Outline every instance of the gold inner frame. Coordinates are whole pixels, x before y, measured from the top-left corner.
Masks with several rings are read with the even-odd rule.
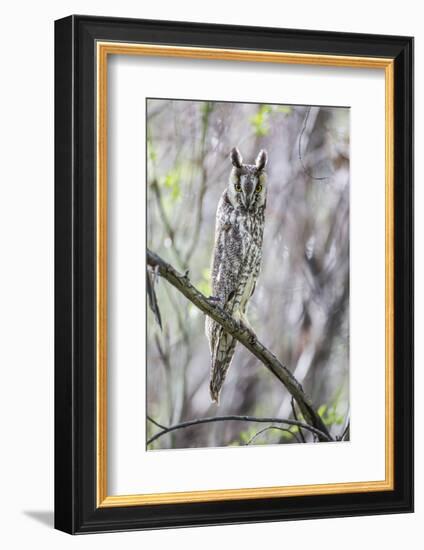
[[[145,44],[97,41],[97,66],[97,259],[97,406],[97,507],[112,507],[157,504],[298,496],[383,491],[394,490],[394,418],[393,413],[394,383],[394,177],[394,59],[380,58],[273,52],[245,50],[168,46]],[[381,69],[385,71],[385,294],[385,480],[325,484],[208,490],[198,491],[108,496],[107,489],[107,64],[109,55],[130,55],[258,62],[360,68]]]

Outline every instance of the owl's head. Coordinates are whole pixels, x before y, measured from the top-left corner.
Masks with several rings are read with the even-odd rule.
[[[265,205],[266,199],[266,177],[265,168],[268,156],[266,150],[261,150],[258,155],[254,164],[245,164],[239,151],[236,147],[231,150],[230,158],[233,166],[230,176],[227,193],[229,199],[234,208],[239,210],[253,212]]]

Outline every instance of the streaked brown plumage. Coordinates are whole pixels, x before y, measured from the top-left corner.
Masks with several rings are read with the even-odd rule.
[[[261,264],[265,206],[266,206],[266,174],[264,170],[267,162],[267,152],[262,150],[258,155],[254,165],[244,164],[240,152],[234,147],[230,156],[233,165],[228,184],[219,201],[216,216],[215,242],[212,265],[212,293],[218,304],[234,317],[249,326],[245,317],[248,302],[254,291]],[[210,394],[213,401],[219,402],[219,395],[235,351],[236,341],[215,322],[207,316],[206,321],[206,333],[209,343],[211,358]]]

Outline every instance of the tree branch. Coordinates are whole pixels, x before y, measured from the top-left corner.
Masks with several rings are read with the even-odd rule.
[[[162,424],[161,424],[148,415],[147,414],[147,419],[152,423],[158,427],[164,430],[165,430],[168,428]]]
[[[306,430],[308,430],[317,435],[320,441],[333,441],[331,437],[325,433],[307,424],[297,421],[289,419],[273,418],[274,417],[262,418],[249,416],[231,415],[225,415],[227,416],[209,417],[187,421],[164,428],[153,436],[147,441],[147,446],[159,438],[166,434],[176,430],[183,429],[196,425],[205,424],[214,422],[231,421],[240,421],[264,423],[275,424],[284,424],[297,426]],[[150,417],[147,418],[156,425],[159,424]]]
[[[158,269],[159,274],[171,284],[204,313],[208,315],[259,359],[269,371],[273,373],[286,388],[296,401],[303,416],[311,425],[319,431],[321,435],[317,434],[320,441],[326,441],[333,440],[321,418],[314,409],[310,400],[304,392],[301,386],[288,369],[281,364],[274,354],[259,341],[254,333],[241,323],[236,321],[213,301],[209,300],[190,283],[187,275],[182,275],[156,254],[147,249],[147,264]]]
[[[298,421],[298,417],[296,412],[294,399],[292,396],[291,400],[291,404],[293,416],[296,421]],[[304,443],[306,443],[302,430],[299,427],[299,432],[301,440]]]

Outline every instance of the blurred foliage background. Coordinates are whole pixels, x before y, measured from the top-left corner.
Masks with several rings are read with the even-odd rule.
[[[231,169],[229,153],[233,146],[239,147],[245,162],[252,163],[261,147],[269,153],[266,210],[262,270],[248,310],[248,318],[258,337],[294,374],[335,436],[343,433],[349,412],[349,109],[299,106],[152,99],[147,101],[147,246],[183,273],[188,271],[191,282],[205,295],[210,296],[210,266],[213,247],[216,209]],[[290,393],[239,343],[224,385],[219,406],[211,403],[208,390],[210,362],[208,346],[204,331],[204,315],[167,282],[159,279],[156,288],[163,326],[162,331],[149,309],[147,335],[147,414],[156,421],[168,426],[190,419],[231,414],[293,418]],[[300,441],[297,427],[284,431],[259,424],[243,422],[221,422],[195,426],[166,434],[147,447],[152,449],[293,443]],[[159,430],[147,420],[147,439]],[[308,441],[313,441],[312,435],[304,433]]]

